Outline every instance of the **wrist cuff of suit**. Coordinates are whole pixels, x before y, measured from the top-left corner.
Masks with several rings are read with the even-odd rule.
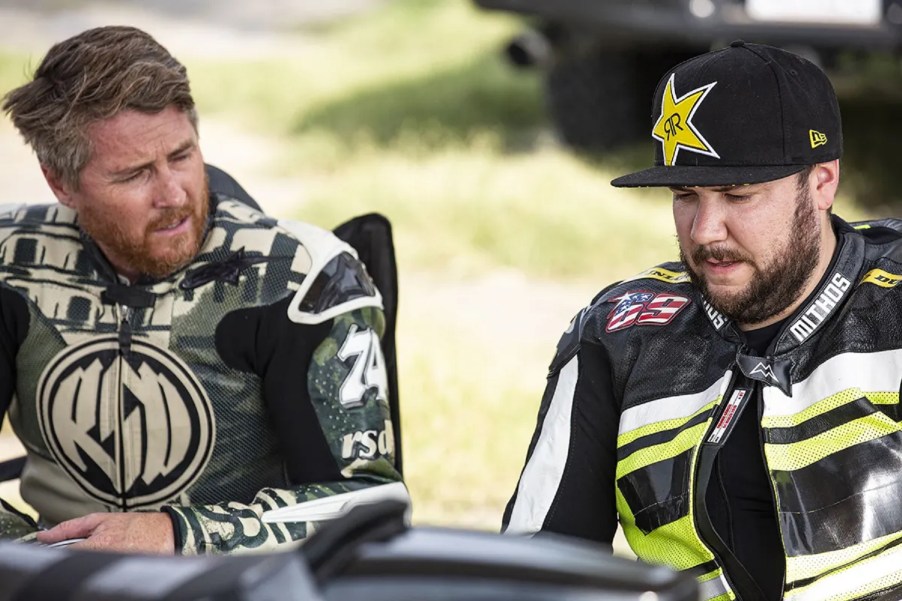
[[[172,523],[172,528],[174,540],[174,551],[176,555],[192,555],[197,554],[196,549],[185,549],[187,522],[185,516],[176,508],[172,506],[164,506],[159,510],[168,515]]]

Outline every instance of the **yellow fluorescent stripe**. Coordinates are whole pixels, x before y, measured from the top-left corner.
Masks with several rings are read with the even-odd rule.
[[[902,282],[902,275],[890,273],[880,269],[871,269],[862,279],[860,284],[870,283],[885,288],[892,288]]]
[[[792,582],[809,579],[852,562],[858,558],[866,556],[902,537],[902,533],[895,533],[868,541],[840,550],[817,554],[787,558],[786,571],[787,582]]]
[[[792,471],[808,466],[836,452],[898,431],[898,424],[879,413],[852,421],[802,441],[788,444],[765,444],[764,448],[768,466],[772,470]]]
[[[784,428],[797,426],[808,420],[864,397],[874,404],[891,404],[899,402],[899,391],[862,392],[858,387],[852,387],[838,392],[810,406],[798,413],[790,415],[765,415],[762,420],[762,426],[766,428]]]
[[[647,535],[636,527],[635,518],[620,490],[615,488],[616,504],[620,522],[629,546],[642,561],[656,565],[664,565],[676,570],[686,570],[701,565],[714,559],[713,553],[700,541],[695,530],[693,513],[690,506],[688,515],[657,528]],[[702,601],[729,601],[735,598],[732,592],[718,594],[722,589],[720,577],[723,571],[719,568],[699,577],[700,589],[716,596],[707,595],[707,600],[702,596]],[[692,487],[690,475],[690,488]]]
[[[788,600],[809,601],[845,601],[849,599],[861,599],[874,592],[897,586],[902,582],[902,548],[897,546],[886,550],[878,555],[857,561],[802,588],[791,591],[784,598]]]
[[[679,272],[666,269],[659,267],[655,267],[644,271],[632,277],[622,280],[625,282],[643,279],[652,279],[672,283],[683,283],[689,281],[689,277],[686,271]]]
[[[898,404],[900,401],[900,396],[899,392],[869,392],[864,395],[872,404],[881,405]]]
[[[698,540],[693,527],[691,514],[658,528],[646,535],[636,528],[632,520],[628,521],[621,517],[624,534],[633,552],[643,561],[656,565],[665,565],[677,570],[684,570],[712,560],[713,556]]]
[[[670,459],[694,447],[704,434],[708,422],[704,422],[682,432],[670,441],[639,450],[617,463],[617,478],[654,463]]]
[[[720,396],[717,399],[701,408],[692,415],[685,417],[681,417],[660,421],[645,425],[625,433],[618,436],[617,441],[617,446],[621,447],[635,440],[644,436],[677,428],[682,425],[690,421],[698,415],[710,410],[715,405],[720,401]]]
[[[701,583],[711,580],[720,576],[722,572],[722,568],[718,568],[710,572],[697,577],[697,580]]]

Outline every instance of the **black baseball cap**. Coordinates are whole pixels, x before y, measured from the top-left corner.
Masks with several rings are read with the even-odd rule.
[[[656,140],[655,167],[619,177],[610,182],[617,187],[720,186],[750,184],[776,180],[801,171],[806,166],[839,158],[842,153],[841,118],[836,94],[826,74],[816,65],[800,56],[774,47],[737,41],[726,48],[700,55],[679,64],[663,76],[656,89],[652,117],[652,137]]]

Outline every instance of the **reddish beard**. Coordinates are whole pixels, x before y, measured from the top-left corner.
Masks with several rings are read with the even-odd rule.
[[[158,279],[166,277],[189,263],[198,253],[203,240],[210,203],[206,177],[200,197],[181,207],[164,210],[148,224],[138,239],[128,231],[114,215],[96,210],[87,202],[78,212],[79,226],[109,254],[115,257],[116,261],[139,273]],[[153,232],[182,221],[190,219],[188,231],[165,241],[154,240]]]

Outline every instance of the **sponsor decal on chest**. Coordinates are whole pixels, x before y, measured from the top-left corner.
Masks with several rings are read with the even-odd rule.
[[[65,348],[46,367],[38,384],[37,397],[41,432],[54,458],[87,495],[106,504],[126,510],[160,505],[178,496],[195,482],[209,461],[215,441],[215,418],[210,400],[194,373],[180,358],[168,350],[137,339],[133,340],[127,358],[121,354],[118,338],[100,337],[80,345]]]
[[[707,300],[703,299],[702,303],[708,317],[715,329],[719,331],[724,326],[727,321],[727,318],[710,304]]]
[[[861,283],[870,283],[885,288],[892,288],[902,283],[902,275],[890,273],[880,269],[872,269],[862,278]]]
[[[669,293],[656,293],[645,291],[631,291],[611,300],[615,305],[607,317],[606,331],[610,333],[628,328],[634,325],[643,325],[662,326],[670,323],[673,319],[691,301],[686,297]]]
[[[830,282],[813,302],[807,308],[803,314],[791,325],[790,330],[798,342],[803,342],[828,318],[851,285],[850,281],[840,273],[835,273]]]

